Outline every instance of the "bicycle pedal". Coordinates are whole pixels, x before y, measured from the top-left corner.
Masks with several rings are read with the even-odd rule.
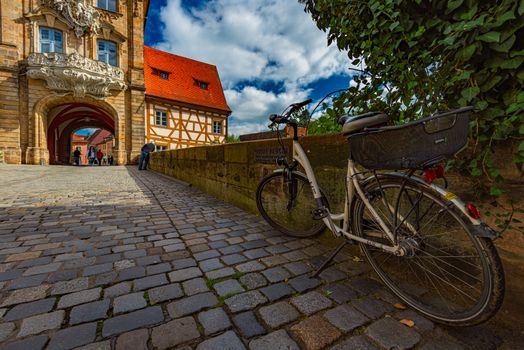
[[[311,215],[314,220],[319,220],[324,218],[328,216],[328,212],[326,208],[316,208],[311,211]]]

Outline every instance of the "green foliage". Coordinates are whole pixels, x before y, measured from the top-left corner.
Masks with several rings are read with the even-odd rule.
[[[328,32],[328,43],[334,42],[342,50],[346,50],[353,65],[362,68],[365,72],[357,74],[354,79],[357,84],[337,98],[343,103],[331,109],[338,115],[350,106],[356,111],[385,110],[394,118],[396,123],[401,123],[429,115],[437,110],[444,110],[469,105],[475,106],[475,112],[471,120],[471,146],[466,158],[454,164],[470,171],[472,176],[492,179],[491,195],[501,194],[496,184],[503,179],[494,164],[492,146],[497,142],[510,140],[519,144],[512,160],[521,171],[524,160],[524,38],[524,0],[477,1],[473,0],[300,0],[321,29]]]
[[[226,139],[226,143],[236,143],[241,142],[239,136],[234,135],[232,134],[233,135],[228,135]]]

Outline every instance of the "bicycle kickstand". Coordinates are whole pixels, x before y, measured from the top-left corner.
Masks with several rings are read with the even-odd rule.
[[[335,257],[340,251],[348,242],[345,239],[344,242],[332,252],[330,256],[326,259],[319,268],[312,273],[311,277],[317,277],[324,269],[328,267],[328,266]]]

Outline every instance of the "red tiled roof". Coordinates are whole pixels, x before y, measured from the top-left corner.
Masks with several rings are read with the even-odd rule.
[[[168,53],[146,46],[144,48],[144,70],[146,90],[146,95],[156,97],[197,105],[213,108],[230,113],[231,111],[225,99],[218,72],[216,66]],[[161,79],[159,75],[153,74],[153,69],[159,70],[169,73],[169,80]],[[207,91],[195,85],[195,80],[201,81],[209,84]]]
[[[103,142],[107,138],[113,138],[112,134],[108,131],[103,129],[99,129],[92,134],[91,134],[88,140],[90,145],[97,145]]]
[[[86,142],[87,144],[87,140],[86,136],[75,134],[73,134],[72,137],[71,141],[75,143],[79,143]]]

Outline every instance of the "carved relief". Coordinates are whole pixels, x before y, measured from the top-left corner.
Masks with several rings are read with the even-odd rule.
[[[142,0],[134,0],[133,9],[133,16],[136,17],[140,17],[141,14],[143,10],[143,7]]]
[[[75,52],[71,54],[55,53],[31,53],[28,58],[28,65],[27,74],[30,78],[46,80],[48,87],[52,90],[59,92],[72,92],[74,96],[80,96],[90,95],[96,98],[103,98],[111,95],[111,90],[122,91],[126,89],[123,70],[99,61],[92,60],[82,56]]]
[[[74,31],[76,36],[79,37],[83,36],[86,32],[97,34],[100,27],[100,13],[92,4],[90,0],[41,0],[42,4],[54,9],[62,15],[69,25]]]
[[[110,23],[114,23],[112,22],[120,18],[121,16],[120,14],[107,11],[99,11],[99,18],[103,21]]]

